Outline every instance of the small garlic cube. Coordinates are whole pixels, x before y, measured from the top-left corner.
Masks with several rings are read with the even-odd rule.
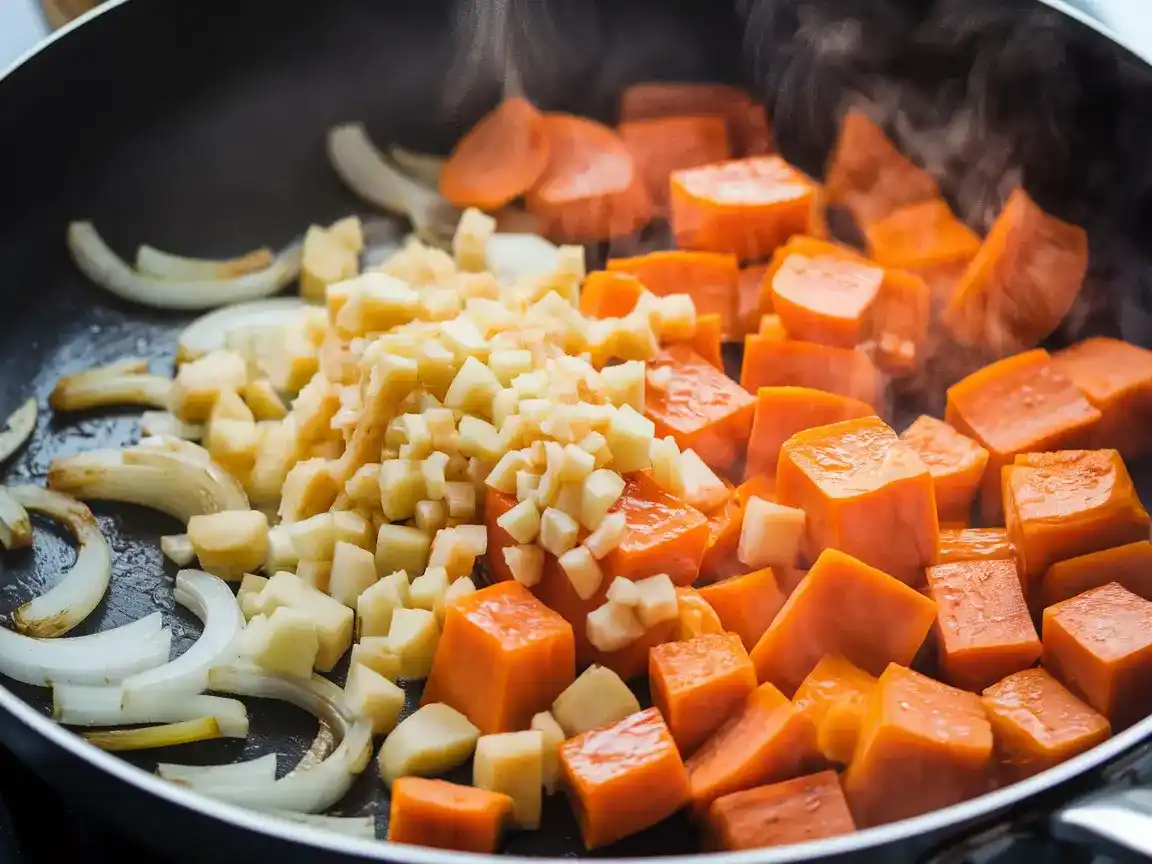
[[[805,514],[803,510],[784,506],[756,497],[750,499],[745,509],[737,553],[738,560],[750,568],[757,569],[775,566],[789,568],[796,567],[805,535]]]
[[[680,474],[683,486],[681,497],[688,504],[705,513],[709,513],[723,505],[729,498],[731,494],[728,488],[709,466],[691,448],[681,452],[679,462]]]
[[[431,610],[400,608],[394,611],[387,637],[387,648],[400,659],[400,677],[411,680],[423,680],[430,672],[440,636],[440,629]]]
[[[387,649],[387,638],[383,636],[361,638],[359,642],[352,646],[350,661],[350,669],[358,665],[364,665],[389,680],[394,681],[399,677],[400,669],[400,660]]]
[[[627,518],[625,513],[618,511],[605,516],[598,527],[586,537],[583,544],[593,555],[597,560],[601,560],[618,547],[627,525]]]
[[[511,547],[506,547],[503,551],[504,559],[515,581],[529,588],[533,587],[539,583],[543,576],[544,560],[544,550],[535,545],[522,545]]]
[[[388,635],[395,611],[407,605],[410,599],[410,587],[408,578],[403,571],[398,571],[382,578],[364,591],[357,599],[355,615],[358,635],[362,640],[366,637],[382,637]]]
[[[640,710],[640,706],[635,696],[624,681],[613,670],[592,664],[555,699],[552,708],[552,714],[562,731],[565,738],[570,738],[623,719]]]
[[[644,363],[637,361],[629,361],[621,364],[604,368],[600,373],[601,381],[605,396],[610,403],[618,407],[628,406],[641,413],[645,408],[646,367]]]
[[[635,588],[639,596],[639,601],[636,605],[636,613],[644,629],[649,629],[662,622],[675,619],[678,613],[678,597],[674,585],[667,574],[660,574],[635,582]]]
[[[655,433],[654,423],[625,404],[615,414],[606,432],[606,438],[613,457],[614,468],[620,473],[629,473],[650,467],[650,445]]]
[[[559,556],[558,562],[568,578],[576,594],[583,600],[589,600],[599,589],[603,580],[603,573],[597,561],[585,546],[576,546]]]
[[[543,792],[543,734],[538,731],[522,731],[480,736],[476,745],[473,766],[473,787],[509,795],[513,801],[512,824],[519,829],[534,830],[540,827]]]
[[[580,517],[581,523],[590,530],[595,531],[622,495],[626,485],[624,480],[617,472],[606,469],[597,469],[590,474],[583,484]]]
[[[623,577],[617,577],[612,582],[607,593],[607,601],[619,605],[635,607],[641,603],[641,594],[634,581]]]
[[[390,786],[398,778],[404,776],[433,776],[442,774],[464,763],[472,754],[479,736],[479,730],[461,713],[442,703],[433,703],[424,706],[402,721],[385,740],[377,756],[378,768],[382,781]]]
[[[542,734],[542,780],[544,789],[548,794],[552,794],[556,791],[561,772],[559,754],[559,749],[565,740],[564,731],[550,712],[542,712],[533,716],[529,728]]]
[[[431,544],[429,536],[418,528],[393,524],[383,524],[378,528],[375,555],[375,565],[378,573],[390,573],[400,570],[413,577],[423,573],[427,566]]]
[[[425,481],[422,475],[422,463],[410,460],[391,459],[381,462],[379,477],[382,510],[389,521],[399,521],[414,517],[416,503],[425,498],[432,497],[426,494]]]
[[[680,470],[680,450],[675,440],[671,435],[664,438],[653,438],[650,445],[650,459],[652,466],[652,480],[663,490],[678,497],[682,494],[684,485]]]
[[[546,550],[559,557],[575,546],[579,530],[579,525],[574,519],[562,511],[549,507],[542,514],[540,522],[539,543]]]
[[[586,634],[591,645],[600,651],[611,652],[619,650],[631,644],[644,635],[645,629],[633,608],[611,603],[605,603],[587,615],[586,624]]]
[[[396,726],[405,704],[405,692],[400,687],[368,666],[358,664],[350,666],[344,691],[349,705],[356,714],[371,721],[373,735],[384,735],[392,731]]]
[[[377,581],[377,571],[372,553],[355,545],[343,541],[335,543],[328,588],[328,594],[349,608],[355,609],[358,598],[363,592]]]

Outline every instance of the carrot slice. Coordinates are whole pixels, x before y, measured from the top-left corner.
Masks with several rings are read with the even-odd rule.
[[[1041,584],[1041,603],[1045,608],[1111,582],[1116,582],[1146,600],[1152,600],[1152,544],[1146,539],[1067,559],[1051,565],[1044,575]]]
[[[637,278],[650,291],[659,296],[688,293],[692,297],[698,314],[718,313],[721,317],[723,330],[728,333],[735,328],[739,271],[736,258],[731,255],[705,252],[660,251],[634,257],[610,259],[606,266],[609,271],[627,273]]]
[[[635,276],[624,272],[605,270],[589,272],[581,287],[579,305],[581,314],[594,318],[615,318],[624,317],[632,311],[646,288]]]
[[[719,851],[747,850],[806,842],[851,833],[856,830],[836,773],[831,770],[728,795],[714,801],[708,812],[709,847]]]
[[[876,679],[851,663],[839,654],[828,654],[821,659],[797,689],[793,702],[817,728],[817,746],[829,762],[848,764],[855,746],[864,711],[866,698],[876,684]]]
[[[494,853],[511,814],[513,800],[504,794],[451,783],[443,780],[401,776],[392,784],[388,836],[390,842],[417,845],[465,852]]]
[[[900,436],[921,458],[929,468],[934,484],[938,514],[941,522],[967,522],[988,461],[988,451],[970,438],[959,433],[947,423],[923,414],[909,426]]]
[[[771,286],[773,309],[792,338],[850,349],[863,341],[869,332],[873,307],[877,303],[884,278],[884,271],[859,261],[832,257],[809,257],[793,254],[787,257],[773,275]]]
[[[874,405],[878,404],[882,394],[879,370],[864,352],[854,349],[838,348],[790,339],[782,341],[771,337],[753,334],[746,337],[740,384],[748,391],[755,392],[766,386],[797,386],[826,391]]]
[[[751,650],[769,626],[784,604],[785,597],[778,586],[772,569],[768,568],[726,579],[700,589],[700,594],[715,610],[725,630],[739,636],[746,649]]]
[[[457,143],[443,169],[439,185],[441,194],[457,207],[477,207],[484,210],[498,209],[524,194],[541,178],[549,161],[551,146],[544,118],[527,100],[510,97],[483,118]]]
[[[680,116],[717,116],[725,119],[732,147],[736,155],[745,156],[771,152],[772,146],[771,132],[763,105],[756,102],[742,89],[730,85],[701,83],[646,82],[629,86],[622,94],[619,109],[621,122]]]
[[[710,116],[676,116],[620,123],[619,132],[644,178],[648,191],[657,210],[661,211],[666,207],[669,193],[669,175],[674,171],[730,159],[732,155],[728,137],[727,125],[722,117]]]
[[[651,202],[641,176],[626,146],[613,130],[592,120],[563,114],[549,114],[544,116],[544,127],[551,144],[547,168],[526,195],[526,208],[541,220],[545,233],[552,239],[565,242],[594,242],[632,233],[651,219]]]

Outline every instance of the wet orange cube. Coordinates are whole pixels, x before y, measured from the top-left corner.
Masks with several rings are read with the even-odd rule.
[[[609,259],[606,265],[608,271],[631,274],[650,291],[659,296],[674,294],[689,294],[692,298],[698,315],[717,314],[721,315],[721,327],[725,334],[735,329],[739,302],[738,295],[739,265],[735,255],[712,252],[694,252],[679,250],[653,252],[633,257]]]
[[[876,684],[876,678],[860,669],[839,654],[829,654],[824,656],[796,691],[793,702],[799,710],[813,722],[817,730],[817,746],[829,762],[848,764],[855,747],[867,697]]]
[[[1152,542],[1142,540],[1064,560],[1050,566],[1041,580],[1041,603],[1044,608],[1063,601],[1114,581],[1145,600],[1152,600]]]
[[[560,747],[560,762],[565,783],[586,848],[592,849],[606,845],[655,825],[686,805],[689,800],[688,777],[682,760],[669,731],[657,709],[651,708],[568,740]]]
[[[855,827],[836,773],[831,770],[724,796],[712,803],[707,815],[707,831],[710,847],[718,851],[737,851],[779,846],[816,840],[854,832]]]
[[[924,461],[878,417],[867,417],[799,431],[783,445],[778,465],[776,489],[778,504],[802,509],[806,515],[806,553],[811,562],[825,549],[836,548],[911,585],[922,582],[924,566],[934,563],[939,541],[939,532],[933,479]]]
[[[443,702],[461,712],[486,735],[527,729],[533,715],[548,710],[557,696],[575,679],[575,645],[572,625],[535,598],[527,588],[515,581],[504,581],[486,588],[446,606],[443,630],[423,696],[423,703]]]
[[[966,377],[947,390],[946,421],[959,432],[975,440],[990,452],[981,490],[981,515],[986,524],[995,525],[1002,517],[1000,468],[1011,463],[1016,454],[1077,447],[1088,443],[1101,416],[1066,376],[1056,371],[1046,350],[1036,349],[995,362]]]
[[[938,563],[945,564],[963,561],[988,560],[1014,560],[1014,553],[1005,528],[947,528],[941,527]]]
[[[1044,667],[1076,694],[1120,728],[1142,719],[1152,711],[1152,602],[1139,597],[1116,583],[1110,583],[1044,609],[1042,629]]]
[[[739,538],[741,532],[743,515],[743,507],[733,491],[732,497],[716,510],[706,515],[709,527],[709,540],[700,567],[700,578],[705,583],[723,579],[747,569],[737,559]]]
[[[857,826],[870,827],[940,809],[979,794],[993,755],[993,734],[979,696],[941,683],[894,663],[884,671],[870,695],[857,749],[843,780],[845,794]]]
[[[652,648],[649,654],[649,674],[653,703],[660,710],[681,753],[687,757],[715,731],[757,686],[755,670],[739,637],[733,633],[703,634],[685,641],[671,642]]]
[[[1020,779],[1054,766],[1087,750],[1111,736],[1111,726],[1106,718],[1076,697],[1042,667],[1016,672],[984,690],[982,700],[995,737],[1000,758],[1008,766],[1011,779]]]
[[[504,794],[434,779],[414,777],[400,777],[393,783],[390,793],[391,798],[388,840],[392,842],[474,853],[494,853],[511,816],[513,800]]]
[[[947,202],[940,198],[933,198],[896,209],[884,218],[864,227],[870,256],[882,266],[900,268],[918,272],[927,271],[945,265],[965,264],[975,256],[981,244],[981,238],[953,214]]]
[[[921,415],[900,435],[901,439],[916,451],[929,469],[934,483],[939,521],[944,522],[956,522],[967,524],[971,517],[971,510],[989,458],[988,451],[974,440],[958,432],[949,424],[927,415]]]
[[[609,270],[598,270],[588,273],[580,289],[579,308],[582,315],[593,318],[617,318],[624,317],[632,311],[647,287],[629,272],[616,272]]]
[[[927,582],[938,607],[936,627],[942,680],[959,688],[979,692],[1007,675],[1032,666],[1040,657],[1041,645],[1027,607],[1015,564],[1012,560],[962,561],[927,568]]]
[[[809,257],[793,254],[787,257],[773,275],[771,286],[773,309],[791,338],[844,348],[852,348],[867,338],[873,309],[879,296],[884,279],[884,271],[865,262],[835,257]]]
[[[751,334],[746,337],[740,385],[750,392],[757,392],[761,387],[778,386],[805,387],[837,394],[872,405],[878,404],[883,394],[879,370],[863,350],[840,348],[792,339],[782,339],[771,335]]]
[[[725,630],[740,637],[745,648],[751,650],[769,626],[785,602],[785,595],[778,586],[773,570],[767,568],[742,575],[732,577],[701,588],[699,593],[712,607],[719,617]]]

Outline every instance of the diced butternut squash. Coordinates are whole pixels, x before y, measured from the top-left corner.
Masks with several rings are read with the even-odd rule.
[[[837,775],[833,770],[818,773],[727,795],[713,802],[707,813],[707,832],[710,848],[720,851],[750,850],[812,841],[851,833],[856,830]]]
[[[721,316],[716,312],[697,315],[694,334],[690,340],[684,340],[688,346],[715,368],[724,373],[724,362],[722,352],[722,344],[725,333]]]
[[[866,698],[876,685],[876,678],[852,664],[840,654],[826,654],[798,687],[792,703],[810,721],[817,732],[817,747],[825,758],[832,762],[847,764],[854,749],[863,715]],[[838,715],[826,731],[825,722],[834,710]],[[821,741],[821,730],[825,731],[825,742]]]
[[[934,623],[936,604],[902,582],[833,548],[822,553],[751,653],[760,681],[770,681],[787,694],[793,694],[825,654],[838,653],[870,674],[879,674],[889,662],[909,664]]]
[[[814,561],[823,549],[839,549],[910,584],[920,584],[924,567],[935,561],[939,535],[933,480],[925,463],[881,419],[870,417],[827,425],[797,433],[782,446],[778,468],[776,493],[779,504],[804,510],[807,516],[807,560]]]
[[[880,373],[871,359],[862,351],[829,346],[789,339],[783,340],[753,333],[746,338],[740,384],[748,391],[757,393],[760,387],[802,387],[826,391],[873,405],[877,404],[881,396]]]
[[[512,799],[507,795],[439,780],[403,776],[392,785],[388,837],[390,842],[476,853],[489,854],[496,852],[512,810]]]
[[[702,818],[713,802],[720,797],[761,785],[790,779],[802,773],[804,765],[818,756],[815,750],[815,730],[810,721],[771,684],[763,684],[751,693],[744,703],[687,762],[693,813]]]
[[[783,606],[785,597],[778,586],[772,569],[767,568],[742,575],[729,578],[701,588],[699,593],[716,612],[725,630],[739,636],[745,648],[751,650]]]
[[[592,318],[621,318],[633,311],[646,286],[630,272],[607,270],[590,272],[581,287],[579,306],[580,311],[584,316]]]
[[[775,250],[764,271],[760,289],[760,315],[764,316],[774,312],[772,288],[776,273],[781,269],[788,258],[795,255],[811,259],[832,259],[865,265],[869,263],[857,250],[840,243],[805,234],[797,234],[788,238],[787,242]]]
[[[689,800],[688,776],[668,728],[654,707],[565,741],[560,750],[562,771],[585,846],[592,849],[609,844],[656,824],[683,807]]]
[[[869,254],[879,265],[926,273],[944,266],[966,265],[976,254],[981,244],[981,238],[953,214],[947,202],[939,197],[899,208],[884,218],[864,226]]]
[[[666,206],[668,194],[668,177],[672,171],[700,166],[728,159],[732,157],[725,118],[718,116],[671,116],[620,123],[619,132],[645,180],[649,192],[658,213]]]
[[[737,286],[739,275],[738,261],[734,255],[711,252],[659,251],[635,257],[610,259],[607,263],[608,271],[627,273],[637,278],[645,288],[658,296],[686,293],[692,297],[697,314],[720,314],[723,331],[728,333],[735,328],[738,305]]]
[[[700,576],[703,581],[708,582],[716,581],[741,572],[747,569],[738,561],[737,554],[744,510],[735,494],[717,510],[708,516],[710,536],[701,564]]]
[[[772,277],[772,308],[792,338],[843,348],[852,348],[862,342],[869,333],[873,309],[878,300],[884,278],[884,271],[861,261],[836,257],[809,257],[793,254],[787,257]]]
[[[713,733],[756,687],[755,670],[740,639],[735,633],[703,635],[684,642],[671,642],[653,648],[650,653],[649,670],[653,701],[665,719],[680,752],[689,756]]]
[[[1078,696],[1110,720],[1115,727],[1122,728],[1145,717],[1152,708],[1152,602],[1139,597],[1116,583],[1110,583],[1043,610],[1043,666]]]
[[[724,119],[734,154],[738,156],[754,155],[772,152],[771,132],[763,105],[755,101],[741,88],[725,84],[672,82],[638,82],[629,86],[622,93],[619,106],[619,115],[622,123],[659,118],[686,117],[720,117]]]
[[[748,334],[758,332],[762,315],[761,310],[761,287],[768,265],[763,263],[744,267],[740,271],[737,292],[738,326],[737,331],[728,335],[736,342]]]
[[[937,606],[936,634],[942,680],[959,688],[979,692],[1007,675],[1032,666],[1040,656],[1041,645],[1029,613],[1014,562],[1009,560],[973,561],[936,565],[927,569],[927,582]]]
[[[1015,559],[1006,528],[941,528],[937,561],[939,565],[967,561]]]
[[[527,728],[533,714],[550,709],[553,700],[573,681],[575,674],[575,645],[571,625],[534,598],[525,587],[511,580],[485,588],[446,607],[443,633],[423,698],[423,703],[444,702],[465,714],[485,735]]]
[[[929,286],[922,277],[909,271],[891,268],[885,271],[884,281],[872,314],[872,340],[877,363],[884,372],[893,377],[907,377],[924,359],[927,348],[931,313],[931,294]]]
[[[980,486],[989,456],[988,451],[972,439],[959,433],[947,423],[923,414],[909,426],[900,436],[921,458],[928,467],[934,483],[938,515],[941,522],[959,522],[967,525],[970,518],[973,503]]]
[[[1146,600],[1152,600],[1152,544],[1147,539],[1067,559],[1051,565],[1044,575],[1041,584],[1041,606],[1047,607],[1071,598],[1090,590],[1114,582]]]
[[[982,484],[980,504],[984,524],[997,524],[1002,515],[1000,468],[1011,463],[1015,454],[1085,446],[1100,419],[1100,412],[1092,406],[1068,379],[1053,368],[1048,352],[1037,349],[997,361],[966,377],[947,390],[946,421],[960,433],[975,440],[990,452]]]
[[[658,370],[666,369],[666,387],[647,386],[645,394],[645,414],[654,422],[656,437],[673,436],[681,450],[692,449],[711,467],[723,473],[730,473],[746,451],[754,415],[754,399],[724,374],[686,345],[678,344],[669,346],[649,363],[649,375],[661,374]]]
[[[736,488],[735,495],[742,507],[746,507],[752,498],[758,498],[768,501],[775,501],[775,484],[773,471],[773,477],[762,475],[751,476]]]

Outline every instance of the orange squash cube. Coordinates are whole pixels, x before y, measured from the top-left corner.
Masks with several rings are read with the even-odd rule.
[[[725,796],[715,801],[709,809],[707,830],[710,848],[720,851],[749,850],[811,841],[851,833],[856,830],[836,773],[830,770]]]
[[[832,347],[803,341],[753,334],[746,337],[740,384],[747,391],[756,392],[763,386],[798,386],[834,393],[872,405],[879,404],[882,388],[879,371],[869,356],[860,350]]]
[[[610,270],[602,270],[589,272],[580,288],[579,309],[582,315],[593,318],[621,318],[631,313],[646,287],[634,276],[626,272],[618,272]]]
[[[772,569],[767,568],[750,573],[726,579],[700,589],[700,594],[717,613],[725,630],[739,636],[745,648],[751,650],[783,606],[786,598],[778,586]]]
[[[738,282],[738,328],[728,336],[734,340],[739,340],[750,333],[757,332],[762,318],[761,307],[761,287],[768,265],[764,263],[741,267]]]
[[[873,312],[872,336],[876,361],[882,370],[893,377],[904,377],[913,372],[922,359],[926,349],[931,312],[931,293],[928,283],[918,274],[905,270],[890,268],[885,270],[884,282]]]
[[[774,274],[772,282],[772,297],[773,309],[792,338],[843,348],[852,348],[867,338],[873,308],[879,297],[885,271],[860,261],[831,257],[809,257],[793,254],[788,256]]]
[[[935,490],[938,516],[941,522],[959,522],[967,524],[989,457],[988,451],[969,437],[962,435],[947,423],[926,415],[921,415],[899,437],[917,452],[931,473]]]
[[[739,539],[742,527],[743,507],[733,491],[732,497],[716,511],[707,515],[709,530],[709,539],[700,567],[700,579],[706,583],[724,579],[746,569],[739,561],[737,557]]]
[[[838,654],[828,654],[821,659],[797,689],[792,702],[817,728],[817,746],[829,762],[847,764],[855,747],[867,697],[876,684],[876,678],[860,669]],[[832,716],[832,722],[826,724]]]
[[[718,116],[667,116],[619,123],[618,131],[645,180],[650,195],[658,212],[663,211],[667,203],[669,174],[675,170],[690,168],[728,159],[732,156],[725,119]]]
[[[507,795],[439,780],[414,777],[400,777],[392,784],[388,841],[465,852],[492,854],[497,850],[503,831],[511,816],[513,800]]]
[[[992,560],[1015,560],[1014,551],[1005,528],[947,528],[941,527],[940,540],[937,560],[940,565],[965,561]]]
[[[897,209],[884,218],[864,226],[869,255],[882,266],[906,269],[918,273],[931,271],[939,267],[967,263],[975,256],[981,245],[981,238],[954,215],[946,201],[940,198],[932,198]]]
[[[742,507],[746,507],[750,499],[757,497],[772,502],[776,502],[775,491],[774,471],[772,477],[761,475],[751,476],[736,488],[735,495]]]
[[[717,313],[697,314],[695,332],[690,340],[684,340],[684,343],[715,368],[723,373],[725,368],[722,352],[722,344],[724,336],[724,331],[721,316]]]
[[[689,294],[692,298],[698,315],[720,314],[723,332],[730,332],[737,327],[739,265],[735,255],[712,252],[696,252],[673,250],[653,252],[635,257],[609,259],[606,266],[609,271],[629,274],[635,277],[652,293],[661,296],[672,294]]]
[[[760,288],[759,312],[762,317],[774,312],[772,287],[775,277],[787,258],[796,255],[807,258],[833,259],[865,265],[869,263],[858,251],[846,245],[823,238],[806,234],[797,234],[788,238],[787,242],[774,251],[770,260],[764,268]]]
[[[1135,542],[1067,559],[1050,566],[1041,580],[1041,606],[1048,607],[1113,581],[1146,600],[1152,600],[1152,542],[1141,540]]]

